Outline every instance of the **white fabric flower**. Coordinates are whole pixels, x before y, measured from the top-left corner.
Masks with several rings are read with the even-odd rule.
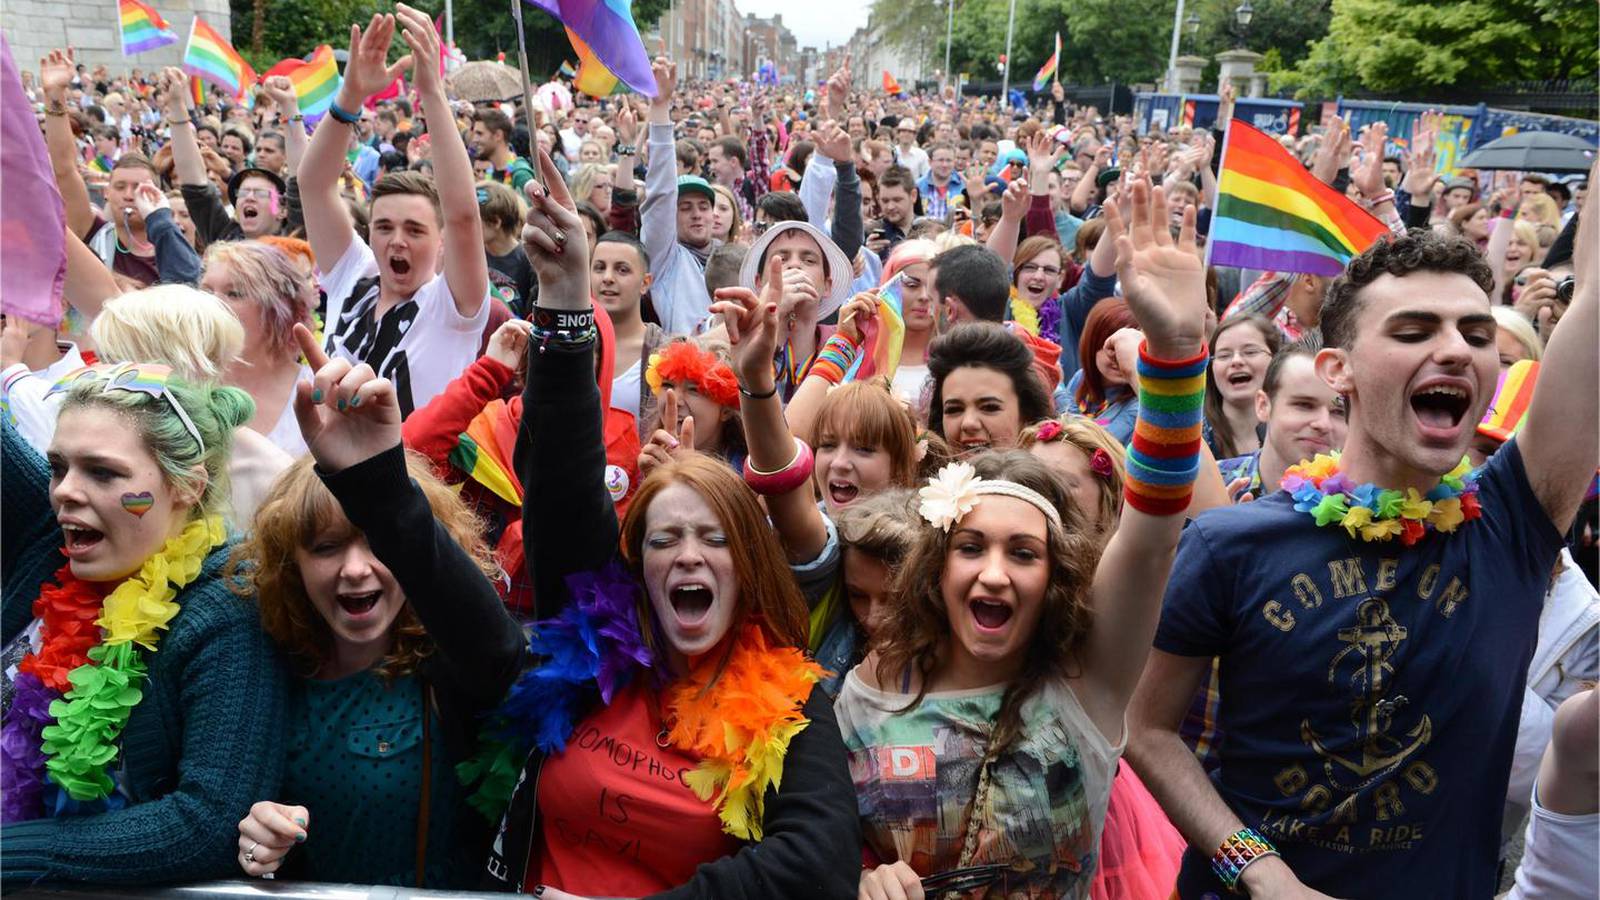
[[[929,524],[946,532],[977,505],[979,498],[976,487],[981,480],[976,474],[973,466],[965,462],[952,462],[940,470],[919,492],[919,513]]]

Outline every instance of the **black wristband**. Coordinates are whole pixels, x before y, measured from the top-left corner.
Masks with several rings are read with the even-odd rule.
[[[581,310],[554,309],[535,305],[531,320],[534,328],[539,331],[551,334],[585,334],[594,328],[594,312],[592,307]]]
[[[777,391],[776,383],[772,388],[765,392],[761,393],[754,393],[748,390],[743,383],[740,383],[738,389],[740,394],[747,398],[754,400],[759,400],[773,397]]]

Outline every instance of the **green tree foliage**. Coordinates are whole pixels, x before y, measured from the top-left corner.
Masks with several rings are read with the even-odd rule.
[[[383,0],[231,0],[236,46],[259,70],[289,56],[304,56],[320,43],[329,43],[337,49],[347,48],[351,23],[365,24],[374,12],[392,12],[394,3]],[[508,64],[516,64],[517,42],[510,0],[453,0],[455,42],[469,59],[494,59],[499,51],[505,51]],[[538,80],[554,72],[564,60],[576,60],[562,27],[543,10],[523,4],[530,72]],[[636,0],[632,11],[641,29],[648,29],[668,7],[670,0]],[[444,0],[420,0],[413,5],[435,16],[443,12]],[[390,52],[394,58],[404,54],[406,46],[397,38]],[[259,48],[253,40],[257,20],[261,21]]]
[[[1321,96],[1362,91],[1396,93],[1432,88],[1468,90],[1527,80],[1594,78],[1600,56],[1595,40],[1600,20],[1594,0],[1333,0],[1329,34],[1314,43],[1311,52],[1296,68],[1273,81],[1296,90],[1300,96]]]
[[[1063,41],[1061,80],[1074,83],[1156,82],[1165,72],[1176,0],[1017,0],[1012,82],[1028,81],[1052,51],[1054,34],[1059,30]],[[1185,11],[1198,17],[1201,23],[1195,34],[1185,32],[1181,51],[1208,57],[1243,43],[1254,49],[1276,48],[1283,64],[1291,66],[1308,55],[1311,42],[1326,33],[1330,0],[1257,0],[1251,27],[1241,35],[1233,15],[1238,0],[1188,0]],[[952,43],[952,68],[986,80],[996,77],[998,57],[1004,53],[1008,0],[957,0]],[[929,0],[874,0],[873,17],[893,45],[931,52],[935,67],[943,64],[946,8]]]

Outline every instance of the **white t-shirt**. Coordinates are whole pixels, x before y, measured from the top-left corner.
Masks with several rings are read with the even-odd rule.
[[[273,427],[266,435],[269,441],[285,452],[291,459],[296,459],[308,451],[294,411],[293,395],[294,387],[288,400]],[[308,366],[302,365],[296,381],[312,381],[313,374]]]
[[[899,164],[910,170],[914,178],[919,181],[927,174],[931,166],[928,153],[919,146],[913,145],[908,149],[903,149],[896,144],[894,152]]]
[[[46,395],[60,378],[84,366],[85,362],[75,343],[57,343],[63,354],[56,362],[37,372],[28,371],[25,364],[17,363],[0,373],[0,409],[27,442],[42,454],[46,452],[53,438],[57,417],[64,394]]]
[[[916,365],[901,364],[896,370],[891,385],[893,395],[907,404],[912,411],[918,415],[919,419],[925,419],[926,410],[922,409],[924,388],[928,378],[928,368],[926,364]]]
[[[1600,864],[1595,857],[1595,847],[1600,838],[1600,814],[1564,815],[1548,811],[1539,802],[1535,782],[1532,810],[1525,834],[1524,854],[1515,875],[1515,883],[1505,900],[1591,900],[1600,895]]]
[[[610,399],[610,406],[614,409],[624,410],[632,414],[637,422],[640,414],[641,374],[641,361],[636,361],[625,370],[614,377]]]
[[[328,352],[349,360],[371,364],[378,375],[393,380],[403,417],[428,403],[475,360],[489,313],[489,295],[486,281],[483,301],[473,318],[460,316],[444,275],[439,274],[419,288],[411,299],[393,307],[379,320],[374,317],[379,294],[377,263],[368,245],[353,237],[343,255],[321,278],[329,302],[325,324]],[[360,296],[351,295],[361,286]]]

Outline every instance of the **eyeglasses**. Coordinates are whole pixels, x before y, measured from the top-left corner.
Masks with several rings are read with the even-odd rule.
[[[169,387],[171,367],[154,364],[120,363],[116,364],[99,364],[78,369],[65,375],[51,387],[46,396],[68,391],[80,384],[96,381],[105,382],[101,392],[122,391],[141,393],[166,400],[198,447],[201,454],[205,454],[205,446],[198,429]]]
[[[1062,272],[1061,268],[1032,263],[1027,263],[1018,268],[1019,275],[1028,275],[1036,273],[1041,273],[1050,278],[1058,278]]]
[[[750,226],[753,235],[759,236],[769,229],[773,223],[769,222],[757,221]]]
[[[276,196],[277,192],[275,188],[261,188],[241,188],[235,192],[238,199],[248,199],[252,198],[256,199],[269,200]]]
[[[1272,355],[1265,347],[1251,345],[1237,351],[1231,350],[1220,351],[1214,354],[1213,358],[1216,363],[1226,363],[1232,361],[1236,356],[1248,362],[1253,362]]]

